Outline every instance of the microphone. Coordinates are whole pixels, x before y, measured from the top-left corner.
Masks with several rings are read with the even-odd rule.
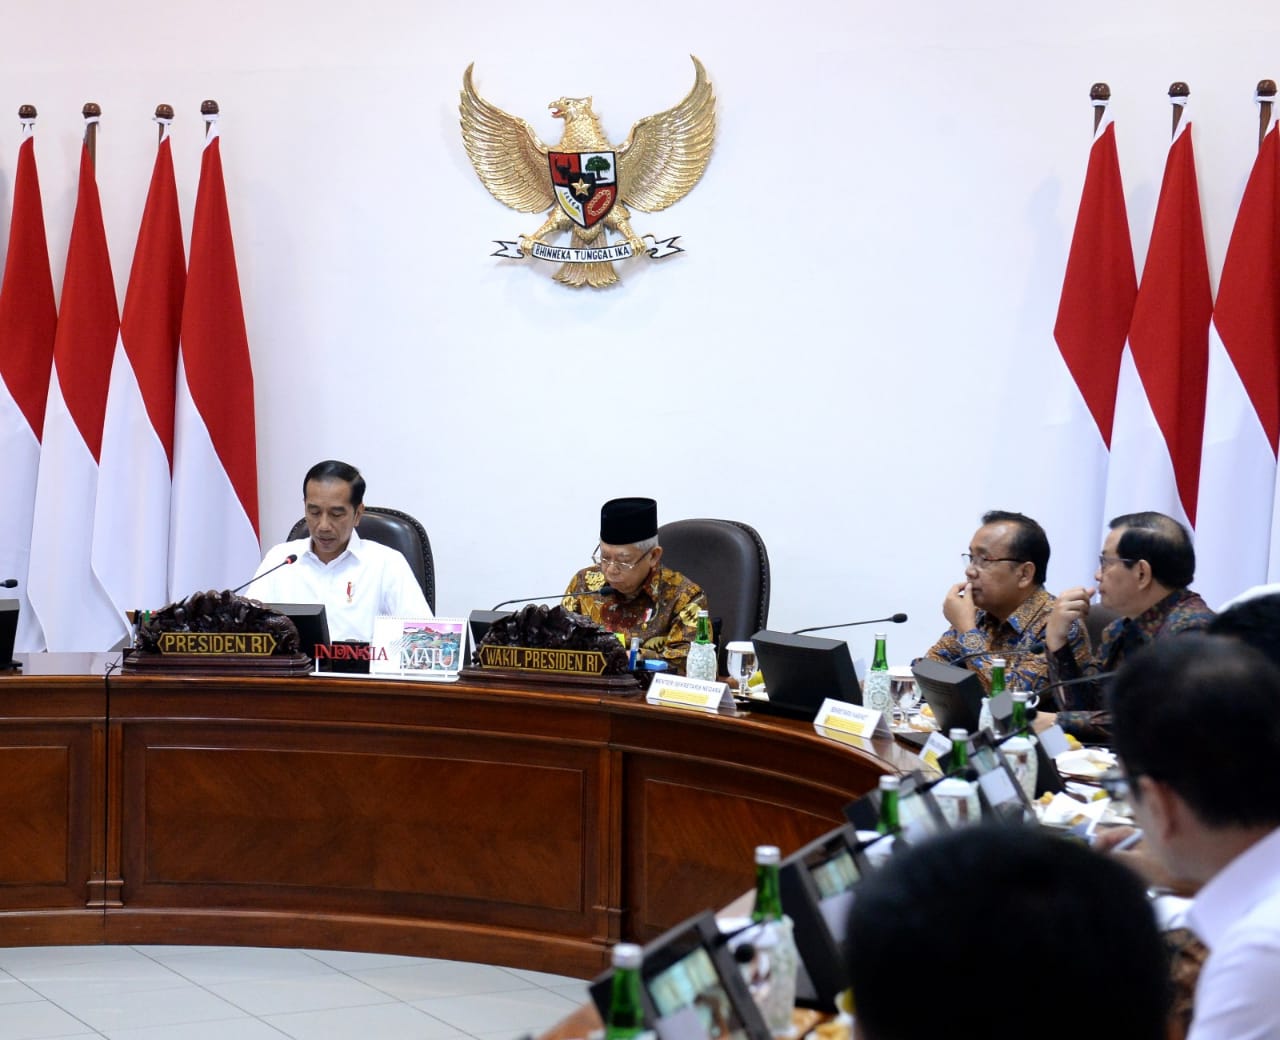
[[[964,654],[955,660],[946,662],[958,665],[979,657],[994,657],[1005,658],[1041,654],[1046,651],[1046,644],[1040,640],[1036,640],[1029,643],[1024,647],[1011,647],[1003,649],[994,649],[988,648]]]
[[[8,578],[0,582],[0,587],[7,588],[15,588],[19,583],[16,578]]]
[[[1085,684],[1100,684],[1111,678],[1116,674],[1117,670],[1103,672],[1059,681],[1048,684],[1042,690],[1038,691],[1042,699],[1047,695],[1053,694],[1053,703],[1057,706],[1057,710],[1099,710],[1097,709],[1076,709],[1065,707],[1063,698],[1057,695],[1057,691],[1073,686]]]
[[[526,603],[546,599],[562,599],[568,596],[576,597],[585,595],[594,596],[604,595],[614,591],[610,585],[606,584],[593,592],[589,590],[581,593],[572,593],[560,592],[553,594],[511,599],[497,603],[491,610],[496,611],[502,608],[513,604]]]
[[[909,619],[907,614],[899,612],[887,617],[808,627],[793,631],[791,634],[801,634],[809,632],[887,622],[892,623],[904,623]]]
[[[285,566],[295,563],[298,558],[297,554],[291,553],[280,563],[262,573],[251,578],[240,586],[230,591],[233,595],[238,593],[261,578],[262,578]]]

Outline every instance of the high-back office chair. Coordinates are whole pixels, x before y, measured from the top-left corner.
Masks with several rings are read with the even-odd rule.
[[[1092,651],[1096,653],[1104,628],[1114,620],[1121,615],[1116,611],[1097,603],[1090,605],[1089,612],[1084,621],[1090,641]]]
[[[766,548],[759,534],[747,524],[729,520],[703,518],[676,521],[659,526],[658,537],[663,550],[662,563],[697,582],[706,594],[711,616],[719,621],[718,647],[720,672],[724,675],[726,642],[749,639],[756,632],[767,627],[770,592],[770,567]]]
[[[434,613],[436,604],[433,557],[428,536],[422,524],[407,513],[388,507],[366,506],[356,529],[361,538],[377,542],[400,551],[408,562],[422,589],[427,602]],[[289,541],[303,537],[308,532],[304,518],[295,523],[289,535]]]

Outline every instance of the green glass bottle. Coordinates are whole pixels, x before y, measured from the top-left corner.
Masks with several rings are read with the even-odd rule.
[[[880,803],[879,816],[876,830],[881,834],[898,834],[900,830],[899,799],[901,781],[898,776],[882,775],[879,780]]]
[[[951,729],[949,735],[952,746],[948,776],[963,776],[969,767],[968,746],[969,733],[966,729],[958,727]]]
[[[712,641],[712,626],[708,611],[700,610],[697,615],[695,639],[690,645],[686,663],[686,676],[690,678],[714,682],[717,676],[717,655],[715,645]]]
[[[640,969],[642,958],[642,947],[631,943],[618,943],[613,947],[612,954],[613,972],[609,1013],[604,1036],[606,1040],[631,1040],[644,1032],[644,1016],[641,995]]]
[[[1027,713],[1028,694],[1020,691],[1012,693],[1012,711],[1009,732],[1033,740],[1033,735]]]
[[[753,922],[781,920],[783,913],[780,890],[780,849],[776,846],[762,845],[755,848],[756,883],[755,902],[751,917]]]
[[[1006,659],[997,657],[991,659],[991,682],[988,697],[994,697],[1006,690],[1005,677]]]
[[[872,663],[867,673],[863,686],[863,702],[866,707],[884,714],[888,720],[893,721],[889,670],[886,647],[886,636],[882,634],[875,634],[875,646]]]

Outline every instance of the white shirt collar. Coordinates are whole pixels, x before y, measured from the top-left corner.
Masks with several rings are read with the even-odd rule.
[[[1193,931],[1211,950],[1229,928],[1268,895],[1280,888],[1280,828],[1277,828],[1235,858],[1209,880],[1194,899],[1188,917]]]
[[[307,539],[307,552],[311,555],[323,566],[331,566],[342,560],[348,553],[358,560],[361,558],[362,541],[357,531],[353,528],[349,541],[345,549],[327,564],[319,559],[318,555],[314,551],[313,544],[309,535]]]

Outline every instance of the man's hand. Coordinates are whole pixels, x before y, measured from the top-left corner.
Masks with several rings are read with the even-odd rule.
[[[1045,641],[1049,651],[1055,652],[1067,644],[1072,624],[1077,620],[1082,620],[1088,615],[1090,600],[1097,590],[1093,588],[1075,587],[1060,594],[1054,604],[1047,622],[1045,632]]]
[[[951,586],[945,598],[942,609],[945,618],[956,631],[963,633],[976,627],[976,608],[973,603],[971,585],[968,581]]]

